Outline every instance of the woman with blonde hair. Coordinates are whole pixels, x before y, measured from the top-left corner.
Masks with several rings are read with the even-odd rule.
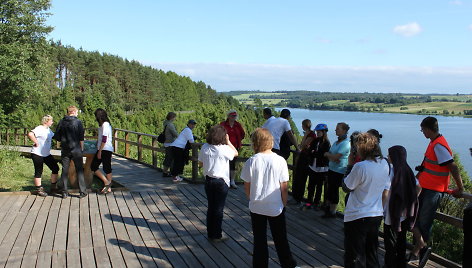
[[[49,115],[45,115],[42,119],[41,124],[32,130],[28,133],[28,138],[34,143],[31,151],[31,155],[33,162],[35,170],[34,179],[34,183],[37,189],[36,190],[37,195],[44,197],[48,195],[45,191],[42,185],[41,180],[43,169],[43,164],[45,164],[50,168],[52,172],[51,177],[51,184],[50,193],[55,193],[56,189],[56,185],[58,177],[59,167],[56,160],[54,158],[50,153],[52,137],[54,136],[54,132],[50,128],[53,123],[53,117]]]
[[[383,216],[383,205],[387,198],[390,185],[390,167],[386,159],[383,158],[377,138],[369,133],[361,133],[357,138],[356,144],[358,153],[362,161],[354,164],[351,172],[344,180],[343,185],[343,189],[350,194],[344,213],[344,232],[345,234],[344,245],[345,250],[344,261],[344,267],[379,267],[378,252],[378,235],[379,229]]]
[[[251,137],[252,145],[255,155],[248,159],[243,168],[241,173],[241,177],[245,182],[244,186],[246,194],[249,199],[249,205],[254,239],[253,258],[253,267],[268,267],[268,263],[267,226],[267,222],[269,222],[270,227],[279,260],[282,267],[296,267],[296,262],[293,258],[290,249],[287,237],[285,217],[285,207],[287,203],[289,174],[287,164],[284,158],[271,151],[274,142],[269,130],[262,128],[257,128]]]

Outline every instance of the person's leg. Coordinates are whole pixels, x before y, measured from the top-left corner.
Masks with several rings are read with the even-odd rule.
[[[221,238],[222,236],[222,224],[224,212],[224,208],[227,195],[229,188],[228,186],[223,179],[214,179],[213,188],[214,193],[215,209],[215,232],[216,238]]]
[[[236,189],[238,188],[235,182],[236,164],[237,157],[236,157],[231,161],[229,161],[230,171],[230,186],[232,189]]]
[[[86,193],[86,187],[84,178],[83,163],[83,155],[81,151],[73,151],[72,153],[72,157],[75,165],[79,187],[80,195],[82,197],[87,194]]]
[[[292,268],[297,265],[291,253],[287,236],[285,216],[285,208],[281,214],[275,217],[267,217],[268,219],[272,235],[281,267],[288,268]]]
[[[208,238],[213,239],[218,238],[220,238],[215,236],[215,194],[212,181],[215,179],[211,178],[208,178],[207,176],[205,184],[205,191],[207,198],[208,205],[207,206],[207,216],[206,220],[207,226],[207,234]]]
[[[382,219],[381,215],[380,217],[371,217],[365,218],[365,227],[367,228],[366,233],[365,255],[366,261],[366,267],[371,267],[375,268],[380,267],[378,257],[378,251],[379,243],[378,239],[379,233],[379,229]]]
[[[169,146],[165,147],[165,155],[163,163],[163,172],[164,176],[168,176],[170,171],[170,168],[172,165],[173,160],[172,155],[171,148],[172,147]]]
[[[172,177],[173,175],[174,180],[180,175],[183,173],[184,165],[185,165],[184,154],[184,149],[176,147],[172,147],[174,159],[173,165],[171,171]]]
[[[442,193],[423,188],[420,194],[419,199],[419,208],[417,220],[413,232],[415,239],[415,246],[412,252],[417,257],[422,248],[427,245],[430,235],[437,208],[438,208],[442,195]]]
[[[396,268],[397,267],[401,268],[405,268],[407,267],[406,256],[406,245],[407,241],[406,236],[408,228],[408,224],[406,220],[401,223],[401,232],[396,232],[396,240],[395,249],[394,249],[396,253],[395,256],[396,258],[394,262]]]
[[[344,175],[340,173],[334,172],[335,174],[333,182],[332,193],[332,198],[331,202],[330,209],[331,214],[335,215],[337,210],[337,206],[339,202],[339,189],[341,186]]]
[[[57,189],[56,185],[57,183],[59,168],[59,166],[57,162],[52,155],[50,155],[44,158],[44,162],[49,168],[52,171],[50,180],[51,184],[50,193],[55,193]]]
[[[103,169],[106,175],[105,174],[106,184],[104,181],[104,188],[102,189],[102,193],[106,193],[111,192],[112,174],[112,168],[111,164],[112,156],[112,152],[110,151],[102,151],[102,159]]]
[[[253,232],[254,240],[253,247],[253,267],[259,267],[263,268],[268,267],[268,261],[269,253],[268,255],[267,234],[266,232],[267,228],[267,216],[262,215],[251,212],[251,220]]]
[[[39,196],[46,197],[47,195],[42,184],[41,179],[42,181],[42,176],[43,168],[44,158],[35,154],[31,154],[31,155],[33,162],[35,171],[34,178],[34,184],[36,187],[36,194]]]
[[[384,235],[385,254],[384,261],[384,267],[388,268],[393,267],[391,268],[397,267],[395,262],[396,258],[396,246],[398,242],[397,239],[396,232],[392,229],[391,225],[384,224],[384,229],[383,227]]]
[[[345,234],[344,243],[344,247],[345,251],[344,256],[344,265],[346,268],[357,267],[366,267],[366,261],[365,250],[367,231],[363,219],[360,219],[344,223],[344,236]]]
[[[98,152],[96,153],[95,154],[91,164],[91,171],[102,181],[104,185],[108,185],[108,181],[101,171],[99,169],[100,164],[102,164],[103,156],[103,150],[102,152],[102,158],[100,159],[98,159]]]
[[[319,204],[316,202],[316,198],[314,198],[317,184],[316,172],[315,172],[309,168],[308,169],[308,177],[307,196],[307,203],[311,204],[312,205]]]
[[[67,197],[68,193],[68,173],[72,157],[70,152],[64,151],[62,153],[61,151],[61,156],[62,168],[61,179],[63,186],[62,192],[62,196],[63,198]]]

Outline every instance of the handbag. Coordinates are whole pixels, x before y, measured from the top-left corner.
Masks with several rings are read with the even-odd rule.
[[[163,131],[163,132],[158,135],[157,140],[159,143],[164,143],[166,139],[165,134],[165,132],[167,125],[166,125]]]

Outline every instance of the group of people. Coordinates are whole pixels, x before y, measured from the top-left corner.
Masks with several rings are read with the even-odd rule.
[[[67,115],[62,118],[57,125],[55,134],[51,129],[53,122],[53,117],[49,115],[43,117],[40,125],[36,127],[28,133],[28,137],[33,143],[31,151],[31,155],[35,169],[34,180],[37,195],[45,197],[48,193],[42,185],[42,175],[44,163],[52,170],[51,179],[50,195],[60,194],[62,198],[67,198],[69,195],[68,191],[69,169],[71,161],[74,163],[79,187],[79,199],[87,196],[86,186],[84,178],[83,162],[84,140],[84,128],[82,122],[78,118],[79,110],[74,106],[67,107]],[[98,108],[94,114],[99,126],[98,132],[97,149],[91,164],[91,171],[103,182],[104,186],[99,193],[105,194],[111,191],[112,173],[111,162],[113,150],[112,137],[112,128],[105,110]],[[51,153],[52,138],[56,140],[61,144],[61,157],[62,171],[60,180],[62,184],[61,187],[57,187],[59,169],[59,165]],[[98,169],[102,163],[105,175]]]
[[[398,145],[388,148],[388,156],[384,157],[380,148],[381,133],[374,129],[364,132],[354,132],[348,140],[349,125],[343,122],[337,124],[335,130],[337,140],[331,144],[327,136],[328,126],[323,123],[317,124],[312,131],[311,121],[307,119],[302,122],[304,135],[299,145],[289,124],[290,110],[282,109],[280,117],[273,116],[271,109],[267,108],[262,111],[266,122],[252,133],[250,138],[254,154],[243,165],[240,176],[244,183],[244,189],[248,199],[254,239],[253,267],[268,267],[267,221],[269,224],[281,267],[296,267],[297,263],[291,253],[287,237],[285,213],[288,202],[288,190],[289,174],[286,160],[290,153],[290,146],[294,145],[299,154],[292,182],[292,203],[303,209],[324,209],[323,218],[335,218],[340,197],[339,187],[348,193],[345,200],[344,229],[345,267],[380,267],[377,252],[379,243],[378,238],[380,223],[384,220],[385,267],[406,267],[409,260],[418,260],[418,267],[424,267],[431,251],[428,243],[435,214],[443,193],[449,193],[456,197],[461,197],[463,189],[462,180],[446,139],[440,134],[437,118],[427,116],[421,123],[421,132],[430,140],[423,162],[417,168],[417,176],[407,163],[407,153],[404,147]],[[208,130],[205,143],[197,156],[205,178],[205,190],[208,202],[207,213],[207,237],[215,243],[228,239],[222,235],[223,212],[229,188],[237,188],[235,181],[235,164],[246,132],[237,120],[237,111],[229,110],[226,120]],[[79,197],[87,196],[82,165],[82,153],[84,145],[84,130],[76,106],[69,106],[65,117],[60,121],[54,134],[50,129],[54,119],[48,115],[43,118],[42,124],[27,134],[34,144],[31,152],[35,170],[34,182],[39,196],[47,196],[46,192],[41,185],[43,162],[51,169],[51,193],[56,193],[59,167],[50,153],[52,137],[61,142],[62,173],[61,180],[63,184],[61,194],[63,198],[67,197],[68,169],[71,160],[75,163],[80,191]],[[180,182],[185,162],[185,151],[194,140],[192,131],[197,124],[195,120],[189,120],[186,127],[178,134],[174,122],[177,114],[169,112],[164,122],[165,152],[163,167],[164,176],[171,177],[174,182]],[[97,145],[98,149],[91,166],[92,171],[105,183],[101,193],[109,193],[112,180],[111,157],[113,150],[111,125],[104,109],[96,109],[95,115],[99,128]],[[406,252],[406,231],[413,231],[415,246],[407,258]],[[449,190],[450,173],[455,181],[456,189]],[[308,196],[304,199],[307,177],[308,181]],[[97,168],[102,162],[105,176]]]
[[[417,261],[420,268],[427,262],[431,249],[427,244],[430,235],[435,213],[443,193],[449,193],[456,197],[461,197],[463,189],[462,180],[453,158],[452,152],[444,137],[440,134],[437,119],[433,117],[426,117],[421,123],[421,131],[430,141],[424,160],[415,174],[407,162],[407,150],[399,145],[389,147],[387,158],[383,155],[380,146],[382,135],[375,128],[364,132],[355,132],[348,138],[349,125],[343,122],[337,124],[335,130],[337,140],[331,144],[327,136],[328,128],[326,124],[320,123],[311,131],[311,121],[307,119],[302,122],[304,133],[301,143],[297,143],[289,124],[290,110],[284,109],[279,117],[274,117],[268,107],[262,112],[267,120],[261,128],[257,128],[251,135],[252,148],[255,154],[247,160],[242,169],[240,177],[244,182],[244,188],[248,198],[254,238],[253,267],[267,267],[268,257],[266,228],[268,221],[282,267],[295,267],[296,263],[290,251],[286,233],[285,214],[287,204],[289,175],[282,141],[285,134],[289,146],[294,144],[299,154],[292,183],[293,198],[290,202],[302,208],[324,209],[323,219],[335,217],[339,200],[339,187],[348,193],[345,200],[344,225],[345,267],[380,267],[378,256],[378,240],[380,224],[384,220],[385,267],[406,267],[408,262]],[[221,227],[225,200],[230,184],[228,163],[238,156],[238,149],[233,145],[225,128],[218,125],[209,130],[206,141],[199,154],[199,160],[206,178],[205,188],[208,199],[207,226],[208,236],[213,241],[223,240]],[[406,235],[408,231],[413,232],[415,245],[407,257],[406,250]],[[449,190],[450,173],[455,181],[456,189]],[[304,198],[307,177],[309,177],[307,199]],[[325,183],[323,203],[321,197]]]

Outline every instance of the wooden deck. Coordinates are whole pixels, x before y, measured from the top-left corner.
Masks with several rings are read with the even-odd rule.
[[[230,239],[219,243],[210,242],[206,236],[206,198],[203,185],[193,185],[184,183],[176,185],[171,183],[169,178],[162,178],[160,172],[121,158],[115,158],[113,164],[116,180],[133,191],[116,191],[105,196],[92,193],[82,199],[73,196],[65,200],[51,196],[44,198],[31,195],[0,195],[0,267],[185,267],[251,267],[252,238],[250,217],[246,198],[241,187],[236,190],[230,190],[227,198],[223,225],[224,235]],[[287,211],[287,227],[291,250],[300,267],[314,267],[343,266],[343,224],[341,219],[321,219],[321,212],[303,211],[290,207]],[[280,267],[273,243],[269,241],[270,267]],[[427,267],[441,267],[429,261]]]

